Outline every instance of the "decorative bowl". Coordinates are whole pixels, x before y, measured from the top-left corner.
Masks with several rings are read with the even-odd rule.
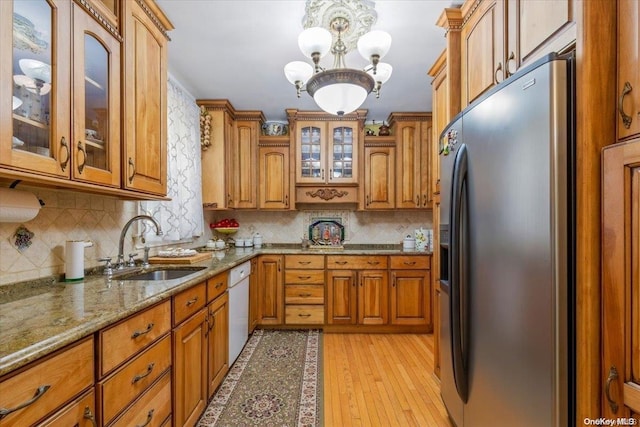
[[[266,121],[262,126],[262,130],[264,135],[271,136],[284,136],[288,134],[288,122],[272,121]]]
[[[240,227],[219,227],[213,229],[223,234],[232,234],[237,232],[239,228]]]

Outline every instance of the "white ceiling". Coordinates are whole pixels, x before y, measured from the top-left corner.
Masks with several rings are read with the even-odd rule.
[[[169,33],[172,40],[169,44],[169,71],[196,99],[228,99],[237,110],[261,110],[269,121],[286,119],[285,109],[318,110],[310,96],[304,92],[297,99],[294,87],[286,80],[283,71],[284,64],[294,60],[306,60],[298,48],[297,38],[302,29],[302,19],[305,13],[305,0],[156,0],[176,28]],[[379,18],[372,28],[388,31],[393,39],[390,50],[383,60],[393,65],[393,73],[389,81],[384,85],[379,100],[371,93],[361,108],[369,109],[367,120],[383,121],[393,111],[431,111],[431,79],[426,73],[445,46],[444,30],[434,24],[444,8],[452,5],[452,0],[377,0],[374,5]],[[357,52],[350,52],[346,58],[348,67],[362,69],[367,63]],[[320,61],[324,67],[331,68],[333,60],[332,54]]]

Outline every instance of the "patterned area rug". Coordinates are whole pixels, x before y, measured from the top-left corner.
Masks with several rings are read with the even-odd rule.
[[[199,427],[220,426],[280,426],[313,427],[322,425],[321,416],[321,385],[322,379],[320,374],[321,334],[320,330],[256,330],[251,337],[205,411],[198,424]]]

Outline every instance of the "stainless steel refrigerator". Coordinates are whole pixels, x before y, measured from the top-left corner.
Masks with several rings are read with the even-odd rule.
[[[575,404],[574,271],[575,236],[574,225],[574,57],[552,54],[523,69],[475,101],[454,118],[440,137],[441,183],[441,226],[440,230],[441,272],[441,395],[451,419],[459,427],[515,426],[529,427],[574,425]]]

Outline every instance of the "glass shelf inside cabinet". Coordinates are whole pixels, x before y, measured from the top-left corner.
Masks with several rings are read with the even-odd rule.
[[[13,116],[13,130],[12,149],[27,151],[51,158],[51,142],[50,121],[52,113],[52,93],[55,89],[52,79],[52,31],[53,13],[50,4],[46,0],[16,1],[13,5],[13,96],[12,100]]]

